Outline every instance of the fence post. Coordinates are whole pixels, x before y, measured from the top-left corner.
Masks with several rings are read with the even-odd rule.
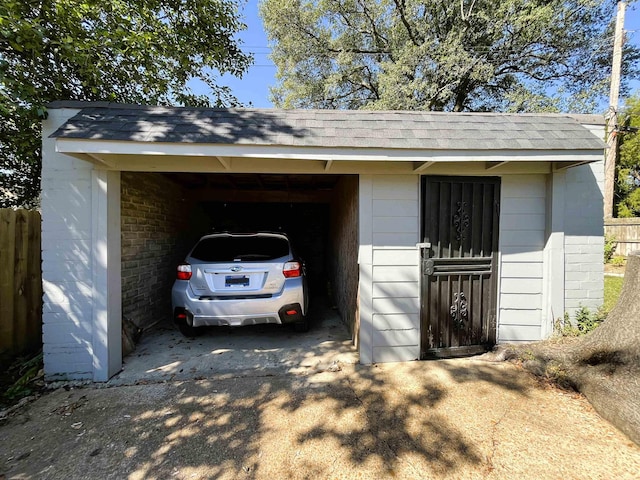
[[[13,284],[15,257],[15,215],[12,210],[2,209],[0,212],[0,352],[13,354],[15,347],[14,318],[14,289]]]

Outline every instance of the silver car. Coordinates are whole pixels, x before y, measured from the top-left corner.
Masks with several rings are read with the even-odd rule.
[[[308,298],[304,264],[294,256],[287,235],[276,233],[236,234],[221,233],[203,236],[177,269],[177,276],[172,291],[172,304],[174,319],[180,330],[185,336],[193,336],[198,333],[198,327],[209,326],[240,326],[269,323],[292,324],[297,331],[307,331],[309,327],[307,316]]]

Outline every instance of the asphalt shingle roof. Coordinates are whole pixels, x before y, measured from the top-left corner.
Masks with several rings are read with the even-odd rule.
[[[281,146],[449,150],[587,150],[604,148],[604,143],[569,115],[477,113],[455,113],[396,111],[292,110],[264,109],[224,109],[132,106],[102,103],[98,104],[81,104],[81,110],[50,136],[58,138],[119,141],[251,145],[276,145]],[[71,105],[53,104],[49,108],[59,108]]]

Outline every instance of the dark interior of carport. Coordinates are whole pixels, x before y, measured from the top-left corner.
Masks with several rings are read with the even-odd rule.
[[[175,268],[200,236],[217,231],[239,232],[280,231],[287,233],[297,253],[306,262],[311,296],[317,298],[316,305],[328,302],[336,306],[355,340],[358,326],[357,301],[358,276],[357,255],[358,209],[358,181],[356,175],[173,173],[121,172],[122,303],[123,316],[144,330],[157,325],[169,325],[171,321],[170,291],[175,277]]]

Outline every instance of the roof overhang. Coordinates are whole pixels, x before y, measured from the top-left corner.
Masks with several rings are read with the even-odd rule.
[[[173,143],[150,142],[112,141],[84,139],[56,138],[55,143],[56,151],[88,161],[104,169],[127,171],[222,171],[226,172],[243,171],[250,165],[254,168],[261,163],[272,168],[277,160],[284,169],[291,168],[295,171],[330,172],[349,170],[358,173],[359,168],[367,170],[375,163],[379,168],[381,163],[396,170],[402,165],[407,173],[430,173],[437,165],[469,163],[476,164],[488,172],[497,173],[514,164],[547,164],[550,170],[558,170],[603,160],[603,151],[598,149],[572,150],[452,150],[399,149],[327,147],[303,147],[272,145]],[[292,161],[298,164],[293,169]]]

